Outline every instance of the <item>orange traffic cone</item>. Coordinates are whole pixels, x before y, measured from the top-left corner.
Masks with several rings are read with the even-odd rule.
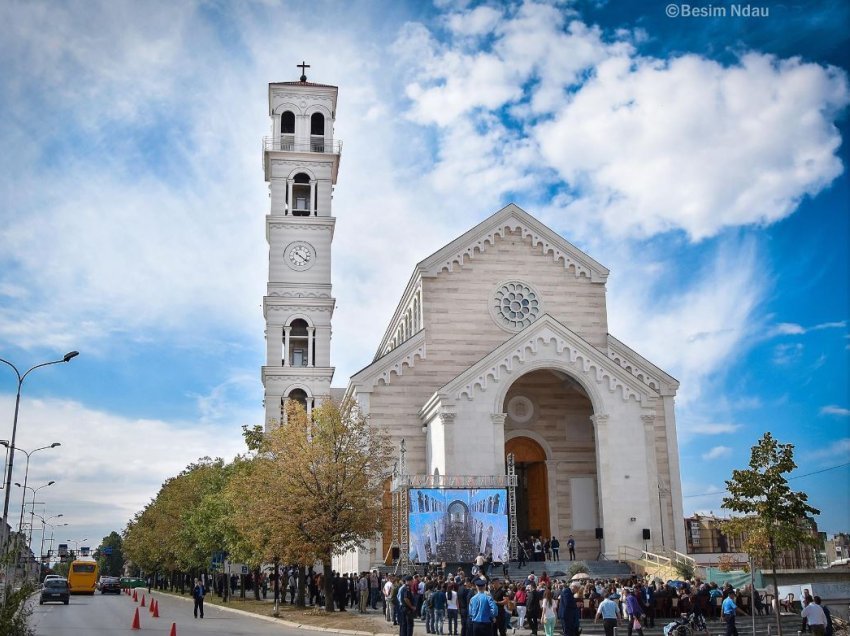
[[[177,636],[176,625],[176,623],[172,623],[172,624],[169,636]]]
[[[155,602],[153,606],[153,617],[155,618],[159,618],[158,606],[158,602]]]
[[[143,592],[141,599],[140,607],[146,607],[145,595]]]
[[[136,590],[134,588],[133,593],[133,600],[134,602],[138,601],[138,598]]]
[[[155,604],[155,599],[152,598],[149,604],[149,612],[152,614],[154,610]]]
[[[132,624],[132,629],[137,630],[135,629],[140,629],[140,621],[138,608],[136,608],[135,611],[134,618]]]

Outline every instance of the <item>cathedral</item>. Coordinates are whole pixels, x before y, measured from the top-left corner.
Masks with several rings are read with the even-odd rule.
[[[414,561],[433,560],[456,532],[462,533],[464,550],[506,552],[508,530],[497,525],[498,519],[510,519],[510,535],[575,538],[579,558],[616,557],[620,546],[663,546],[683,552],[685,547],[674,401],[679,382],[607,332],[606,283],[610,271],[518,206],[510,204],[415,264],[373,360],[351,377],[345,391],[404,454],[404,502],[402,542],[388,517],[371,547],[343,556],[335,566],[342,571],[361,571],[387,559],[398,546]],[[266,324],[267,360],[262,370],[267,428],[278,425],[285,399],[299,400],[309,411],[323,399],[341,397],[342,390],[331,389],[331,320],[335,303],[330,285],[334,223],[331,194],[339,173],[341,146],[334,136],[338,89],[334,86],[308,82],[303,72],[299,81],[269,84],[270,136],[264,139],[263,165],[271,203],[265,226],[269,249],[269,281],[263,307]]]

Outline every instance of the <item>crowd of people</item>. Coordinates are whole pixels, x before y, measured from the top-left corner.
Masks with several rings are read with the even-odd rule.
[[[528,630],[531,636],[554,636],[557,627],[564,636],[579,636],[581,618],[603,623],[606,636],[613,636],[615,627],[625,628],[628,636],[643,636],[644,627],[655,628],[656,622],[667,631],[677,626],[675,619],[685,616],[695,625],[705,626],[705,621],[717,621],[727,636],[737,636],[735,616],[743,613],[743,598],[753,599],[748,603],[759,614],[770,612],[757,591],[695,580],[682,582],[647,582],[640,578],[567,581],[552,578],[544,571],[538,576],[533,573],[521,580],[468,574],[461,567],[454,574],[437,571],[426,574],[388,575],[383,580],[378,572],[373,573],[378,580],[385,619],[399,627],[399,636],[412,636],[414,621],[422,621],[427,634],[458,636],[506,636],[508,630]],[[813,636],[832,636],[832,625],[828,610],[817,596],[807,602],[803,615]]]
[[[377,570],[352,574],[333,573],[331,585],[333,605],[338,611],[381,612],[386,620],[399,628],[399,636],[412,636],[414,621],[421,620],[427,634],[458,636],[506,636],[508,630],[528,630],[531,636],[553,636],[558,625],[563,636],[580,636],[580,619],[602,622],[606,636],[613,636],[615,626],[625,627],[627,636],[643,636],[643,627],[654,628],[658,620],[664,628],[665,635],[678,624],[669,620],[684,617],[696,628],[705,627],[705,620],[722,622],[726,636],[738,636],[735,617],[748,608],[760,615],[771,611],[757,590],[748,587],[738,589],[696,579],[689,581],[645,581],[640,578],[567,580],[551,577],[544,569],[538,577],[533,571],[523,578],[510,578],[505,567],[503,577],[492,576],[492,562],[480,554],[467,573],[461,566],[453,573],[437,566],[425,572],[404,575],[384,574]],[[299,570],[296,566],[282,566],[278,573],[280,584],[274,587],[275,573],[261,573],[256,581],[251,573],[243,578],[221,575],[212,582],[217,593],[234,594],[239,583],[266,596],[270,588],[280,595],[276,600],[296,604]],[[802,632],[809,632],[814,636],[833,636],[832,617],[818,596],[811,596],[806,589],[802,602]],[[324,576],[310,569],[306,571],[305,602],[312,606],[325,606]],[[191,594],[195,599],[195,615],[203,619],[203,598],[206,590],[202,581],[195,579]]]

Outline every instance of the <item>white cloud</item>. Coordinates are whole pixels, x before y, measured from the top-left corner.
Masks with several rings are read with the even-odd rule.
[[[709,423],[705,424],[701,424],[691,431],[695,434],[710,435],[723,435],[733,433],[740,429],[740,425],[732,423]]]
[[[834,321],[830,322],[820,323],[808,328],[795,323],[778,323],[768,331],[768,337],[791,335],[803,335],[810,332],[829,329],[844,328],[848,325],[846,321]]]
[[[820,415],[833,415],[837,416],[844,417],[850,416],[850,409],[842,407],[835,405],[828,405],[820,408]]]
[[[37,487],[54,479],[56,484],[39,492],[38,501],[45,501],[46,507],[37,506],[36,514],[64,514],[63,521],[69,523],[68,533],[84,532],[95,533],[98,539],[113,530],[120,531],[125,523],[155,495],[163,481],[177,474],[190,463],[204,456],[220,456],[228,460],[246,450],[241,438],[240,419],[216,425],[201,422],[127,418],[65,400],[37,400],[24,398],[21,405],[16,447],[29,450],[58,441],[61,447],[33,453],[29,466],[28,485]],[[9,519],[16,520],[20,509],[20,489],[13,487]],[[15,457],[15,482],[24,479],[25,457],[19,453]],[[0,412],[11,412],[14,400],[13,396],[0,396]]]
[[[614,273],[610,279],[608,301],[609,331],[679,380],[682,385],[676,403],[684,407],[698,398],[703,387],[708,380],[722,374],[730,359],[741,352],[760,330],[759,308],[765,295],[768,283],[763,275],[757,248],[752,242],[722,243],[707,264],[695,271],[672,292],[669,281],[664,275],[648,276],[635,263],[641,262],[643,255],[620,245],[609,246],[612,262],[607,263]],[[736,265],[733,269],[727,265],[734,261]]]
[[[822,460],[831,459],[845,461],[850,454],[850,437],[846,437],[834,441],[824,448],[820,448],[806,453],[805,457],[810,460]]]
[[[727,446],[720,445],[711,448],[711,449],[702,455],[702,459],[708,461],[727,457],[731,456],[732,448]]]
[[[778,366],[790,366],[799,362],[802,358],[804,350],[804,345],[800,343],[794,343],[790,344],[780,344],[775,346],[773,350],[773,355],[772,359],[774,364]]]
[[[456,131],[479,130],[482,124],[493,134],[487,118],[508,112],[517,120],[495,137],[505,147],[532,140],[530,161],[506,162],[517,173],[503,178],[513,182],[533,171],[568,190],[560,199],[573,224],[598,230],[600,221],[608,234],[639,238],[671,230],[683,230],[693,241],[712,237],[728,227],[771,224],[792,214],[804,197],[817,195],[844,171],[835,153],[842,142],[834,121],[850,101],[846,73],[836,68],[749,52],[728,67],[694,54],[662,60],[637,54],[638,35],[619,32],[613,37],[576,19],[567,24],[568,13],[558,6],[527,1],[514,8],[487,33],[493,42],[484,49],[470,50],[465,38],[440,42],[419,25],[408,27],[417,37],[400,40],[397,46],[406,51],[405,60],[418,59],[406,92],[412,103],[408,115],[417,122],[437,125],[440,157],[436,173],[462,173],[471,155],[453,152],[463,138]],[[486,153],[475,158],[478,163],[502,167],[502,154]],[[475,16],[469,12],[452,16],[459,23]],[[482,30],[489,23],[476,21]],[[490,172],[479,165],[477,172]]]
[[[696,240],[712,236],[725,227],[772,223],[793,213],[803,196],[817,194],[842,172],[841,162],[834,154],[841,139],[831,120],[849,101],[844,73],[795,60],[780,61],[765,55],[747,54],[732,68],[690,54],[664,63],[654,59],[617,57],[598,64],[595,74],[556,115],[554,120],[535,127],[545,157],[567,182],[581,189],[582,197],[569,207],[574,213],[601,219],[610,233],[645,236],[679,227]]]
[[[466,12],[458,12],[449,14],[446,19],[447,27],[455,34],[462,36],[476,36],[484,34],[492,30],[499,22],[503,15],[503,12],[489,6],[483,5]]]

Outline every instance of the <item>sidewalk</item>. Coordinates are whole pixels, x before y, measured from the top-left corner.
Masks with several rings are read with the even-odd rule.
[[[363,636],[398,636],[398,628],[385,620],[382,610],[370,610],[362,615],[355,607],[343,612],[326,613],[323,609],[314,607],[298,608],[290,604],[280,604],[278,618],[272,616],[274,602],[272,598],[256,601],[251,591],[244,600],[236,596],[226,603],[214,594],[206,595],[205,604],[214,606],[224,611],[246,614],[288,627],[314,631]],[[191,596],[153,589],[152,594],[162,594],[172,598],[179,599],[192,604]],[[415,631],[424,633],[424,624],[417,623]]]

